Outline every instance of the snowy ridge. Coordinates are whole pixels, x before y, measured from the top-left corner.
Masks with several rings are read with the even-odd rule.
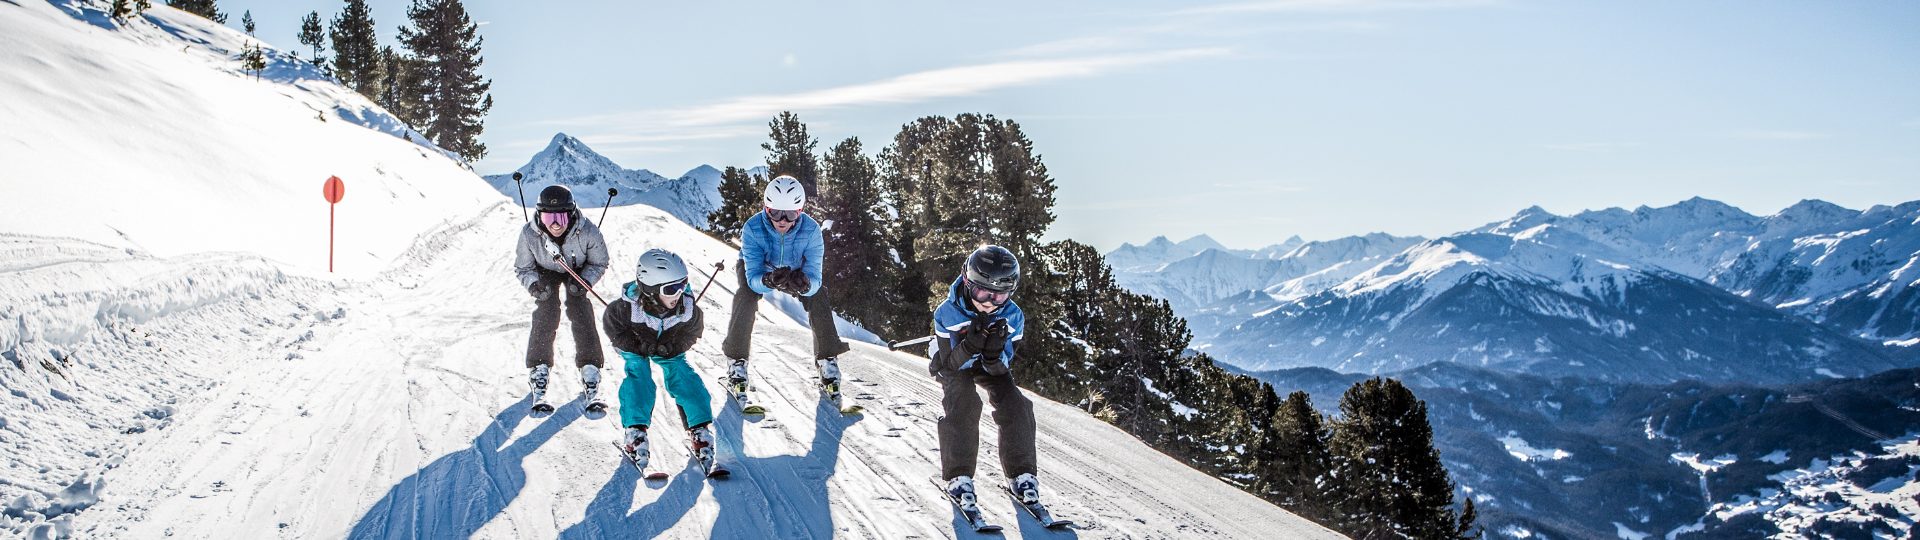
[[[380,108],[269,46],[270,66],[259,81],[240,71],[234,56],[247,40],[244,34],[162,5],[122,24],[104,14],[105,2],[56,1],[0,4],[0,73],[0,117],[6,117],[16,136],[0,138],[0,156],[7,159],[11,181],[0,183],[0,197],[14,206],[0,215],[0,232],[72,239],[168,258],[200,251],[246,252],[279,262],[292,274],[315,275],[327,272],[328,206],[320,195],[321,182],[336,174],[347,182],[346,197],[336,209],[335,269],[346,276],[374,273],[407,246],[409,237],[386,231],[430,228],[453,209],[474,207],[498,196],[477,185],[462,163],[423,143]]]
[[[1329,289],[1284,303],[1223,331],[1206,349],[1217,357],[1248,369],[1317,365],[1361,374],[1404,369],[1439,360],[1533,373],[1650,382],[1695,379],[1715,381],[1752,380],[1784,382],[1830,376],[1860,376],[1902,366],[1878,350],[1828,329],[1744,300],[1703,281],[1637,259],[1616,242],[1597,241],[1530,210],[1504,225],[1423,242]],[[1737,334],[1755,337],[1730,341],[1700,328],[1738,329]]]
[[[623,169],[608,158],[594,151],[578,139],[563,133],[555,135],[546,148],[535,154],[527,164],[516,170],[524,175],[520,186],[515,184],[510,174],[487,175],[487,183],[510,199],[518,201],[522,194],[519,190],[524,186],[526,202],[532,205],[540,190],[550,185],[565,185],[572,189],[576,204],[582,208],[598,208],[608,204],[617,205],[644,204],[665,210],[684,222],[697,227],[705,227],[707,214],[720,206],[719,187],[721,171],[704,164],[673,180],[644,169],[637,170]],[[607,193],[610,188],[618,191],[610,202]]]

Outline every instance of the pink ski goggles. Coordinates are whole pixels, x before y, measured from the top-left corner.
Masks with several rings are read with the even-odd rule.
[[[570,221],[569,212],[561,212],[557,213],[547,212],[540,212],[541,221],[544,225],[566,227]]]

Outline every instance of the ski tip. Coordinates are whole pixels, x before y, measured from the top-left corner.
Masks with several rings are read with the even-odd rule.
[[[644,479],[650,481],[663,481],[668,479],[669,475],[662,471],[649,471],[644,474]]]
[[[758,405],[750,405],[742,408],[742,414],[755,415],[763,415],[767,413],[765,407]]]
[[[861,415],[864,411],[864,407],[855,405],[843,408],[839,411],[844,415]]]

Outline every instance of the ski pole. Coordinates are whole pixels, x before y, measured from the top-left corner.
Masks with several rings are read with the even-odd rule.
[[[519,199],[522,206],[523,214],[523,220],[530,223],[530,217],[527,212],[524,197],[524,189],[521,181],[523,176],[521,172],[516,171],[512,174],[512,178],[516,183],[516,187],[519,194]]]
[[[905,347],[928,342],[937,339],[938,335],[929,335],[921,337],[889,344],[889,350],[898,350]]]
[[[608,307],[607,302],[597,294],[597,292],[580,277],[563,259],[557,252],[552,259],[557,263],[580,284],[597,300],[605,307]]]
[[[608,198],[604,207],[600,222],[603,226],[605,222],[605,217],[607,210],[610,206],[611,202],[618,192],[616,188],[608,188]]]
[[[704,297],[704,293],[710,288],[724,269],[724,261],[716,262],[714,274],[709,275],[709,281],[699,292],[694,299],[694,303],[698,303],[700,299]]]

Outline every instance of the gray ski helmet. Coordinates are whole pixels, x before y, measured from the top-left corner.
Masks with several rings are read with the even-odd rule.
[[[681,257],[664,249],[654,248],[645,252],[639,257],[636,269],[636,281],[646,287],[657,287],[663,284],[687,280],[688,271]]]
[[[1017,287],[1020,277],[1020,266],[1014,254],[1005,248],[997,245],[988,245],[977,249],[968,256],[964,265],[964,278],[975,287],[996,292],[1011,292]]]
[[[570,189],[563,185],[552,185],[542,190],[538,196],[537,209],[543,212],[569,212],[577,209]]]

